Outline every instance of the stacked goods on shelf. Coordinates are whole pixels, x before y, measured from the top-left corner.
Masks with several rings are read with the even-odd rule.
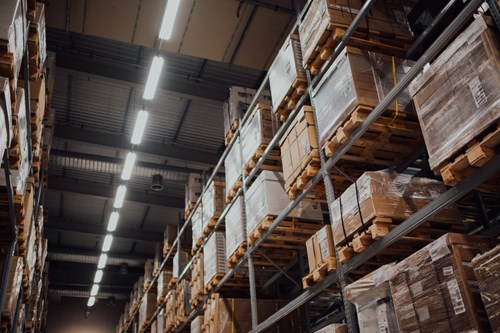
[[[262,172],[247,191],[245,199],[246,211],[253,213],[247,215],[247,223],[246,227],[248,243],[252,245],[256,243],[273,222],[276,216],[280,214],[290,202],[283,186],[284,182],[282,173],[269,171],[262,171]],[[273,234],[268,237],[265,249],[270,249],[269,257],[278,257],[289,260],[295,252],[290,249],[304,249],[306,240],[322,227],[323,219],[320,204],[309,201],[301,201],[289,216],[274,230]]]
[[[317,125],[320,141],[320,147],[324,147],[327,158],[332,156],[336,151],[364,121],[368,115],[379,103],[409,69],[409,64],[404,60],[351,47],[346,47],[328,69],[326,74],[314,90],[313,95],[316,107]],[[342,157],[340,166],[346,171],[357,170],[362,166],[362,170],[367,170],[367,165],[382,167],[398,165],[406,157],[415,151],[423,142],[422,135],[419,125],[412,108],[410,96],[404,91],[397,99],[369,128]],[[351,178],[360,175],[355,173]]]
[[[310,71],[312,75],[317,75],[343,36],[347,28],[364,4],[362,1],[318,0],[313,0],[302,22],[299,27],[299,31],[304,68]],[[395,0],[383,0],[375,3],[358,27],[354,34],[348,41],[347,45],[394,55],[404,55],[413,39],[406,16],[405,9],[402,2]]]
[[[13,103],[16,99],[16,91],[17,83],[21,67],[24,50],[28,36],[27,26],[25,26],[26,7],[21,0],[16,1],[2,1],[0,4],[0,75],[9,79],[10,85],[11,99]]]
[[[332,230],[330,225],[325,225],[324,227],[314,234],[311,238],[307,240],[306,245],[307,255],[309,267],[309,274],[303,278],[303,287],[308,288],[324,278],[329,273],[337,269]]]
[[[0,123],[0,152],[2,159],[6,148],[10,147],[13,135],[12,126],[12,109],[10,92],[9,83],[9,79],[4,77],[0,77],[0,107],[1,115],[5,120]]]
[[[144,294],[144,287],[143,289],[144,282],[144,278],[142,275],[136,282],[133,287],[132,292],[131,290],[130,300],[129,319],[132,319],[135,315],[139,309],[140,305],[141,305],[142,297]]]
[[[165,315],[163,310],[161,310],[158,315],[156,321],[156,329],[158,329],[154,332],[152,331],[151,333],[164,333],[165,321]]]
[[[143,289],[145,293],[147,289],[148,289],[151,284],[153,277],[154,264],[154,260],[152,259],[148,259],[145,261],[144,270],[144,284]]]
[[[141,331],[143,331],[149,323],[149,321],[152,316],[156,310],[157,306],[156,301],[156,293],[152,292],[148,292],[150,293],[145,294],[140,305],[139,310],[139,327]]]
[[[162,271],[160,271],[158,276],[157,283],[157,304],[160,305],[164,300],[170,288],[170,283],[172,280],[172,272],[171,268],[164,267]]]
[[[163,243],[157,243],[155,249],[155,253],[153,261],[153,274],[152,272],[153,277],[156,277],[160,269],[160,266],[163,260]]]
[[[410,86],[429,156],[429,166],[437,174],[441,174],[446,185],[455,185],[489,160],[499,152],[500,134],[500,100],[499,96],[500,74],[500,40],[498,32],[489,24],[486,17],[480,16],[444,50],[423,74],[417,77]]]
[[[446,191],[446,187],[443,183],[431,179],[415,177],[390,171],[377,171],[365,173],[338,198],[331,205],[331,219],[334,242],[339,251],[339,261],[344,262],[363,251],[376,240],[381,238],[387,234],[397,225],[402,222]],[[450,205],[428,219],[428,222],[402,238],[389,248],[381,252],[378,257],[381,261],[384,256],[390,261],[412,253],[448,231],[465,231],[466,226],[462,222],[458,210],[455,205]]]
[[[172,248],[174,242],[177,236],[177,225],[169,224],[167,224],[164,233],[164,239],[163,254],[164,258]],[[172,252],[175,253],[176,249],[175,247]]]
[[[237,140],[230,149],[224,161],[226,192],[225,190],[226,203],[229,203],[236,195],[242,184],[242,172],[241,145],[240,140]]]
[[[12,263],[8,275],[8,281],[6,286],[6,292],[5,299],[1,315],[2,322],[7,322],[7,328],[11,328],[14,320],[15,319],[17,302],[21,292],[22,282],[22,271],[23,267],[22,258],[16,256],[12,258]],[[3,270],[5,269],[4,260],[2,260],[0,268],[1,273],[4,274]]]
[[[223,106],[224,126],[225,144],[228,145],[237,129],[239,128],[240,122],[242,120],[257,92],[256,90],[244,87],[233,86],[229,88],[229,98]],[[271,104],[271,99],[269,91],[262,91],[256,102]]]
[[[499,288],[500,284],[498,283],[500,276],[500,246],[496,246],[495,248],[483,254],[476,256],[472,261],[472,266],[474,270],[474,274],[477,280],[482,301],[483,301],[491,328],[494,332],[498,332],[500,329],[500,292]]]
[[[46,38],[45,15],[45,3],[36,2],[35,10],[31,11],[28,11],[27,15],[30,22],[28,40],[28,45],[30,58],[29,60],[30,78],[37,78],[42,71],[47,56],[46,49]]]
[[[191,311],[191,307],[189,303],[191,290],[190,291],[189,281],[184,279],[178,284],[176,291],[176,326],[177,326],[184,322]]]
[[[243,215],[244,201],[242,196],[238,196],[238,197],[227,213],[225,220],[226,258],[228,267],[232,267],[237,264],[246,251],[247,247],[247,237],[245,220]]]
[[[201,175],[194,173],[189,173],[187,181],[185,187],[185,212],[184,217],[186,220],[192,211],[202,192],[203,188],[203,180]]]
[[[470,261],[478,254],[485,252],[499,243],[497,239],[456,234],[446,234],[397,264],[384,266],[366,277],[348,286],[345,290],[346,299],[356,305],[360,327],[367,327],[367,332],[379,331],[382,326],[385,332],[411,332],[416,331],[449,332],[465,332],[470,331],[485,332],[490,330],[478,289],[473,286],[477,284]]]
[[[191,333],[203,333],[204,331],[202,328],[204,317],[205,316],[196,316],[192,321],[190,327]]]
[[[238,328],[237,332],[247,332],[252,330],[250,300],[246,299],[224,298],[217,293],[212,295],[211,299],[206,303],[202,328],[203,332],[232,332],[232,328]],[[300,332],[302,327],[303,320],[297,312],[294,312],[262,332],[268,333],[275,332]],[[257,300],[258,319],[262,321],[267,318],[277,310],[283,306],[282,302],[271,300]]]
[[[165,331],[163,332],[168,333],[173,332],[176,326],[175,324],[176,322],[176,291],[175,289],[171,291],[170,291],[168,295],[167,296],[167,300],[165,308]]]
[[[348,332],[346,324],[331,324],[319,330],[315,331],[315,333],[346,333]]]
[[[169,284],[170,289],[175,283],[176,283],[180,275],[184,270],[191,257],[188,251],[186,250],[182,250],[179,252],[177,252],[173,259],[173,263],[172,278]]]
[[[203,206],[201,203],[194,211],[191,219],[192,235],[192,253],[194,254],[201,245],[203,242]]]
[[[225,206],[224,191],[225,187],[224,182],[213,180],[208,184],[202,197],[203,213],[202,223],[203,227],[203,236],[207,236],[214,227],[223,211]]]
[[[202,301],[204,297],[204,282],[203,278],[204,274],[203,265],[204,261],[203,257],[203,253],[199,252],[196,256],[191,267],[191,282],[190,280],[191,294],[190,303],[194,308]]]
[[[156,333],[158,331],[157,326],[157,322],[155,319],[150,325],[150,333]]]
[[[285,42],[269,70],[269,81],[271,92],[273,111],[281,121],[284,121],[295,107],[296,104],[307,88],[307,78],[306,73],[302,65],[302,54],[298,35],[291,34]]]
[[[204,247],[203,266],[203,283],[205,287],[205,292],[208,293],[215,287],[228,271],[226,261],[226,255],[225,246],[226,244],[224,232],[216,231],[210,237]]]
[[[280,124],[276,117],[272,113],[270,105],[262,104],[257,104],[248,120],[243,126],[241,130],[241,138],[242,160],[244,167],[243,173],[247,176],[255,166],[257,162],[279,129]],[[265,162],[260,166],[259,170],[265,170],[282,171],[279,148],[276,147],[266,158]]]

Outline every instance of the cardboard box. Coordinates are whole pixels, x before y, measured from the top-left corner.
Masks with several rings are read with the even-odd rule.
[[[156,301],[156,294],[153,292],[149,292],[142,298],[142,302],[139,309],[139,326],[142,326],[146,321],[150,319],[156,310],[157,306]]]
[[[495,248],[483,254],[476,256],[472,261],[473,270],[478,283],[482,301],[483,301],[491,328],[495,332],[500,332],[500,285],[498,282],[500,279],[500,246],[496,246]]]
[[[203,227],[203,210],[202,205],[199,205],[194,211],[191,220],[192,236],[193,240],[192,244],[192,248],[195,249],[197,244],[200,244],[202,238],[204,225]]]
[[[203,253],[198,253],[191,267],[191,280],[190,284],[191,290],[191,295],[190,304],[197,304],[198,302],[197,298],[204,295],[204,264]]]
[[[164,267],[163,270],[158,273],[159,274],[157,282],[157,296],[158,294],[157,301],[159,302],[161,299],[161,297],[165,296],[168,290],[168,285],[172,278],[172,269],[170,268]]]
[[[466,30],[453,41],[431,65],[428,69],[414,80],[410,87],[410,91],[413,96],[429,157],[429,163],[432,170],[438,172],[443,163],[467,146],[474,138],[500,119],[500,92],[498,88],[500,84],[500,38],[494,27],[489,27],[484,17],[478,16]]]
[[[154,260],[152,259],[148,259],[145,261],[144,270],[144,289],[146,289],[150,284],[153,278],[154,262]]]
[[[186,210],[192,205],[196,204],[203,190],[203,180],[201,174],[190,173],[185,187],[185,204]]]
[[[317,267],[318,263],[316,260],[317,256],[316,255],[316,247],[314,246],[317,242],[316,235],[314,235],[306,241],[306,249],[308,261],[309,268],[309,272],[311,272]]]
[[[224,182],[212,180],[208,185],[202,197],[203,211],[203,217],[202,224],[204,229],[211,224],[215,224],[222,212],[225,206],[225,202],[224,193],[225,186]]]
[[[202,329],[203,322],[204,316],[199,316],[195,317],[191,323],[190,329],[191,327],[191,333],[202,333],[204,332]]]
[[[225,173],[225,184],[226,186],[225,197],[229,199],[230,197],[230,193],[232,189],[242,174],[242,167],[243,169],[241,154],[241,147],[240,142],[241,141],[237,140],[230,149],[226,158],[224,161]]]
[[[348,332],[346,324],[331,324],[319,330],[315,331],[315,333],[346,333]]]
[[[7,123],[4,119],[0,124],[0,152],[2,156],[6,148],[10,147],[11,142],[13,137],[12,124],[11,94],[9,84],[9,79],[4,77],[0,77],[0,111],[2,115],[7,114]]]
[[[204,254],[203,258],[204,262],[203,266],[204,270],[203,282],[205,286],[217,275],[224,275],[228,272],[226,261],[226,253],[225,244],[226,244],[224,232],[216,231],[210,237],[205,245],[204,250]]]
[[[173,277],[178,278],[182,272],[185,268],[190,259],[190,255],[188,251],[186,250],[177,251],[173,259],[173,269],[172,271]]]
[[[226,259],[229,259],[238,248],[247,241],[246,225],[245,221],[243,217],[243,206],[244,202],[242,196],[239,196],[231,207],[226,216],[225,221]]]

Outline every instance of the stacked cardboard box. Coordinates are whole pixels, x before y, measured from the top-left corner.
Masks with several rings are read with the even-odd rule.
[[[176,253],[173,259],[173,267],[172,274],[173,278],[178,278],[185,268],[191,257],[188,251],[184,250],[180,250],[182,251]]]
[[[332,230],[330,225],[326,225],[321,229],[309,239],[306,241],[306,246],[309,268],[310,273],[314,273],[315,269],[325,264],[332,268],[330,270],[336,268],[335,248],[334,246]]]
[[[364,332],[378,332],[382,326],[386,332],[411,332],[415,331],[444,332],[489,331],[488,322],[484,320],[484,307],[479,296],[479,291],[473,287],[477,282],[472,271],[471,261],[476,254],[486,251],[497,244],[498,240],[482,237],[475,237],[457,234],[447,234],[395,265],[383,266],[372,274],[348,286],[345,290],[346,299],[355,303],[358,313],[358,320]]]
[[[242,158],[241,145],[238,139],[233,145],[229,151],[225,160],[224,159],[225,174],[225,178],[226,190],[225,192],[226,202],[230,202],[235,195],[237,190],[241,187],[242,176]]]
[[[212,180],[207,186],[204,193],[202,198],[203,210],[203,220],[202,218],[203,232],[206,234],[211,230],[217,221],[221,214],[223,210],[225,205],[224,192],[225,187],[224,182]]]
[[[203,180],[201,174],[191,173],[188,176],[187,182],[185,188],[185,217],[186,219],[191,212],[199,198],[202,192],[203,188]]]
[[[202,244],[203,240],[203,207],[204,206],[200,205],[194,210],[191,221],[192,233],[193,242],[192,240],[192,248],[193,252]]]
[[[256,158],[260,157],[279,129],[279,123],[277,119],[272,113],[270,105],[262,104],[257,104],[248,120],[243,126],[241,130],[242,160],[244,167],[245,165],[244,172],[246,176],[252,168]],[[274,158],[279,160],[279,154],[271,154],[268,159]]]
[[[17,256],[12,258],[12,263],[10,269],[8,273],[8,281],[6,286],[6,294],[4,304],[2,311],[2,318],[7,318],[9,321],[9,327],[11,327],[10,325],[14,320],[17,303],[18,298],[20,294],[22,285],[22,276],[23,262],[22,258]],[[4,262],[2,259],[1,266],[1,270],[3,274]]]
[[[156,301],[156,295],[154,292],[150,292],[146,294],[145,294],[143,298],[142,297],[142,302],[139,309],[139,327],[145,327],[149,321],[156,310],[157,306]]]
[[[352,22],[356,15],[363,6],[363,2],[359,0],[352,1],[338,0],[313,0],[299,28],[300,39],[302,50],[304,68],[310,70],[312,74],[316,75],[342,37],[345,30]],[[393,0],[384,0],[376,2],[362,21],[357,30],[349,41],[348,45],[358,45],[357,39],[361,38],[367,41],[375,36],[376,40],[366,45],[370,49],[380,49],[390,53],[398,51],[404,51],[404,44],[409,45],[412,38],[404,7],[402,2]]]
[[[472,260],[472,264],[475,276],[477,280],[482,300],[484,304],[491,328],[495,332],[500,332],[500,286],[498,282],[500,278],[500,246],[496,246],[495,248],[483,254],[477,256]]]
[[[162,271],[159,272],[159,274],[157,282],[157,303],[160,304],[164,299],[169,289],[169,283],[171,282],[172,278],[172,272],[171,268],[164,267]]]
[[[316,333],[346,333],[348,332],[346,324],[331,324],[315,332]]]
[[[225,237],[224,232],[216,231],[210,237],[204,247],[203,266],[204,272],[203,277],[203,281],[205,288],[209,287],[209,283],[214,279],[219,278],[225,275],[228,271],[226,261],[225,241]]]
[[[160,266],[163,260],[163,248],[164,244],[162,243],[157,243],[155,249],[155,253],[153,265],[153,276],[156,276],[159,271]]]
[[[152,259],[148,259],[145,261],[144,270],[144,290],[145,292],[150,285],[152,281],[153,277],[154,264],[154,260]]]
[[[492,143],[472,147],[472,143],[480,142],[491,132],[499,132],[497,124],[500,117],[500,93],[498,88],[500,84],[500,53],[500,37],[493,27],[489,26],[485,17],[480,16],[457,38],[449,46],[431,65],[427,70],[414,80],[410,87],[414,100],[429,156],[429,163],[432,170],[442,175],[446,184],[453,185],[463,179],[468,172],[469,165],[478,167],[494,155],[494,147],[498,145],[498,139],[492,138]],[[467,149],[463,163],[446,168],[448,162],[453,161],[464,149]]]
[[[247,235],[246,232],[246,224],[243,215],[244,201],[242,196],[239,196],[229,210],[226,216],[225,221],[226,257],[228,266],[233,266],[239,259],[246,250]]]
[[[227,101],[223,106],[224,124],[224,133],[226,140],[226,146],[232,138],[232,134],[238,129],[241,120],[242,120],[257,92],[256,90],[249,88],[234,86],[229,88],[229,97]],[[269,91],[263,91],[257,100],[257,102],[271,104],[271,99]]]
[[[7,116],[7,121],[2,121],[0,124],[0,153],[3,157],[4,152],[6,148],[10,147],[13,135],[12,124],[12,115],[11,96],[9,84],[9,79],[5,77],[0,77],[0,110],[3,117]]]
[[[34,11],[28,11],[27,15],[30,21],[29,30],[28,43],[30,58],[30,77],[36,77],[43,71],[43,67],[47,56],[46,47],[46,35],[45,12],[45,3],[36,2]]]
[[[164,310],[161,310],[157,317],[156,324],[156,332],[151,332],[154,333],[164,333],[165,321],[165,315]]]
[[[191,280],[190,284],[191,290],[191,296],[190,303],[194,308],[198,304],[203,300],[204,292],[204,278],[203,280],[204,272],[203,265],[204,261],[203,257],[203,253],[199,253],[195,258],[191,267]]]
[[[306,73],[302,65],[302,54],[298,35],[292,34],[286,40],[269,70],[269,83],[271,91],[273,110],[280,120],[286,119],[289,113],[295,106],[301,95],[305,92],[307,85],[307,78]]]
[[[191,328],[191,333],[203,333],[204,331],[202,328],[204,317],[205,316],[196,316],[191,323],[190,330]]]

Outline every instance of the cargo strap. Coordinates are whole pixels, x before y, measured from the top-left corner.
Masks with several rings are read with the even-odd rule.
[[[395,58],[396,57],[392,56],[392,76],[394,88],[397,85],[396,70]],[[389,124],[389,126],[392,126],[397,117],[399,112],[399,108],[397,96],[394,101],[395,105],[395,114],[393,118]]]

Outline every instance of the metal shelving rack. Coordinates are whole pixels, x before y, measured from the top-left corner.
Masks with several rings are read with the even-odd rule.
[[[249,272],[250,292],[252,307],[252,333],[261,332],[295,310],[306,304],[334,283],[340,280],[342,291],[346,283],[344,276],[357,268],[385,248],[391,245],[416,228],[420,226],[429,218],[448,205],[455,202],[466,195],[477,186],[500,172],[500,155],[496,156],[464,180],[444,193],[391,231],[388,235],[372,244],[369,248],[343,264],[338,264],[337,270],[311,288],[306,290],[268,318],[259,324],[256,311],[256,292],[255,279],[252,261],[252,255],[307,194],[322,180],[325,184],[328,206],[335,200],[329,172],[341,158],[366,131],[372,124],[423,69],[426,64],[437,56],[472,16],[484,0],[470,0],[467,4],[435,41],[420,57],[411,69],[395,86],[368,116],[363,124],[353,132],[344,144],[328,160],[321,150],[321,168],[317,175],[312,178],[300,194],[282,211],[269,228],[253,246],[248,247],[247,251],[237,264],[224,276],[220,282],[189,315],[175,332],[180,332],[200,311],[212,294],[218,292],[244,262],[248,260]],[[204,247],[208,239],[219,227],[239,195],[244,195],[248,186],[269,154],[278,143],[306,101],[310,100],[314,110],[314,100],[312,96],[312,90],[321,80],[327,71],[323,70],[312,80],[308,72],[309,88],[301,98],[266,149],[247,178],[243,175],[242,185],[231,202],[225,207],[213,230],[204,240],[199,249],[180,274],[175,288],[186,275],[192,266],[195,257]],[[323,68],[328,68],[334,61],[376,0],[367,0],[347,30],[342,39]],[[238,129],[221,157],[207,183],[214,179],[220,170],[229,151],[240,139],[240,129]],[[166,257],[162,261],[159,271],[164,268],[174,248],[180,244],[180,240],[192,217],[192,213],[186,220]],[[349,306],[344,306],[344,312],[340,312],[347,320],[349,332],[358,332],[355,315]],[[257,99],[268,84],[269,76],[267,74],[248,110],[253,109],[257,103]],[[413,161],[407,161],[397,169],[403,170],[424,153],[425,149],[420,148],[412,155]],[[165,306],[167,297],[148,321],[147,329]],[[127,332],[137,313],[133,313],[130,319],[122,329],[122,333]],[[437,22],[444,15],[439,15],[431,24],[424,34],[430,33]],[[488,0],[493,12],[500,13],[498,6],[495,1]],[[239,123],[244,124],[250,116],[249,111]],[[158,278],[157,274],[145,294],[149,292]],[[203,193],[192,211],[200,205]],[[307,6],[299,15],[298,22],[307,9]],[[425,38],[419,38],[414,43],[421,43]],[[451,0],[444,11],[455,1]],[[297,29],[297,24],[292,30]]]

